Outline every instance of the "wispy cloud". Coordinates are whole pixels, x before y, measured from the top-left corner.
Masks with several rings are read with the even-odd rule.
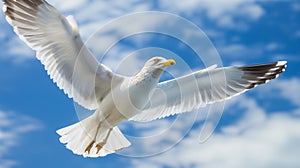
[[[1,165],[0,163],[0,168],[10,168],[15,166],[18,164],[14,161],[10,160],[2,160],[0,157]]]
[[[224,45],[218,47],[221,57],[230,59],[235,60],[243,60],[240,58],[244,58],[247,57],[247,59],[251,59],[256,58],[260,56],[264,53],[263,50],[263,46],[259,45],[253,46],[248,46],[238,43],[234,44]]]
[[[300,38],[300,30],[299,30],[295,32],[295,37]]]
[[[242,95],[227,102],[227,105],[224,113],[224,117],[229,114],[235,115],[237,119],[229,123],[221,125],[220,131],[214,133],[212,137],[202,144],[198,143],[199,130],[194,128],[179,144],[169,151],[156,156],[140,159],[132,159],[132,166],[135,167],[177,167],[206,167],[210,168],[221,167],[229,167],[233,168],[244,167],[256,167],[261,168],[276,167],[299,167],[300,165],[298,158],[300,146],[300,136],[299,132],[300,122],[300,106],[298,92],[300,83],[300,79],[282,79],[270,83],[267,87],[262,87],[254,92],[262,92],[263,95],[270,94],[270,96],[265,96],[265,99],[272,97],[272,93],[276,94],[276,98],[287,99],[296,105],[295,112],[291,113],[287,111],[276,111],[270,112],[263,108],[257,100],[246,95]],[[153,130],[142,130],[146,135],[148,131],[153,135]],[[154,146],[145,144],[140,147],[149,148]],[[162,122],[161,128],[165,128],[165,122]],[[160,146],[165,146],[161,144],[166,142],[161,141]],[[160,121],[155,126],[159,127]],[[189,121],[184,121],[185,124]]]
[[[160,1],[158,4],[152,1],[130,0],[122,2],[120,1],[98,1],[80,0],[75,2],[71,0],[62,1],[56,0],[49,0],[49,3],[54,5],[60,11],[65,15],[74,15],[79,24],[81,34],[84,40],[86,40],[108,22],[116,18],[130,13],[147,11],[152,10],[160,10],[170,12],[177,14],[186,14],[186,12],[197,14],[201,11],[206,13],[206,15],[197,15],[196,20],[200,20],[206,17],[210,20],[217,21],[218,25],[222,27],[228,27],[233,28],[244,27],[249,22],[259,19],[264,13],[263,7],[253,1],[248,1],[236,0],[228,2],[223,0],[213,1],[206,0],[200,1],[191,0],[191,1],[183,3],[180,1]],[[7,32],[5,37],[8,41],[5,47],[8,51],[6,55],[14,55],[16,59],[22,59],[33,58],[35,54],[23,44],[20,40],[16,40],[11,32]],[[140,27],[142,25],[146,26],[150,24],[155,26],[167,24],[172,24],[168,18],[150,18],[136,21]],[[107,36],[102,36],[96,37],[104,41],[111,41],[117,38],[118,34],[111,33]],[[133,29],[137,25],[123,26],[122,25],[118,27],[118,32],[127,31],[127,29]],[[96,43],[98,46],[87,46],[95,50],[100,48],[102,43]],[[8,27],[6,23],[1,22],[1,27],[3,26]],[[138,45],[139,41],[133,42]],[[3,13],[1,13],[1,17],[4,18]],[[193,20],[194,17],[189,17]]]
[[[37,120],[27,116],[21,114],[8,111],[4,111],[0,110],[0,159],[1,165],[0,163],[0,168],[10,168],[17,164],[18,162],[14,160],[7,158],[7,155],[9,155],[11,150],[13,146],[20,144],[21,138],[22,140],[21,135],[25,135],[26,133],[42,128],[41,123],[37,121]]]
[[[300,3],[298,2],[294,2],[290,5],[292,5],[292,9],[297,12],[299,12],[300,10]]]
[[[34,58],[35,56],[34,52],[22,41],[13,33],[12,29],[5,20],[5,16],[3,12],[1,11],[0,14],[0,25],[1,29],[0,36],[1,50],[0,59],[9,59],[13,61],[14,62],[21,62],[30,59]],[[0,6],[1,9],[3,8],[3,4],[1,1]]]
[[[269,87],[264,87],[262,91],[262,89],[260,89],[261,98],[263,96],[269,98],[279,98],[287,100],[297,107],[299,107],[300,109],[300,95],[298,94],[296,94],[300,92],[300,78],[296,77],[289,79],[279,79],[275,82],[271,82],[269,85]]]
[[[228,102],[227,113],[234,109],[234,115],[239,116],[237,120],[221,127],[221,132],[215,133],[213,137],[203,144],[198,144],[199,129],[192,129],[188,136],[178,145],[168,152],[150,158],[132,159],[132,167],[156,167],[160,166],[179,167],[293,167],[300,167],[298,160],[300,145],[300,138],[299,134],[300,122],[300,102],[299,94],[300,78],[286,80],[278,80],[272,83],[262,91],[262,94],[269,95],[274,92],[281,99],[286,99],[294,103],[296,107],[293,114],[284,111],[271,114],[254,99],[246,96],[241,96]],[[65,15],[73,14],[79,22],[79,28],[84,40],[88,40],[90,36],[111,19],[134,12],[141,12],[147,10],[161,10],[187,16],[201,26],[201,21],[204,17],[223,30],[229,29],[246,30],[250,23],[257,21],[265,14],[264,8],[254,1],[233,0],[229,1],[222,0],[216,1],[205,0],[201,1],[191,0],[183,3],[179,0],[163,0],[156,4],[151,1],[132,0],[124,1],[114,1],[64,0],[49,0],[49,3],[54,5]],[[0,168],[10,168],[18,162],[5,157],[5,153],[9,152],[23,134],[40,128],[40,124],[36,120],[17,113],[0,111]],[[5,54],[0,56],[15,55],[15,60],[23,60],[34,58],[34,53],[21,42],[11,31],[6,31],[10,28],[4,20],[4,16],[1,11],[0,18],[0,25],[1,29],[0,40],[6,40],[5,46],[0,46],[5,49]],[[230,45],[224,44],[219,48],[221,55],[236,60],[238,56],[243,59],[261,55],[266,52],[276,50],[282,46],[277,43],[269,43],[265,45],[253,45],[247,46],[240,43],[235,43]],[[159,150],[167,142],[168,138],[181,137],[184,128],[190,120],[190,116],[182,118],[169,133],[164,134],[160,139],[152,139],[139,145],[144,151]],[[135,29],[139,29],[138,24],[124,26],[120,24],[115,34],[109,33],[105,36],[93,36],[94,40],[87,44],[96,54],[102,52],[103,45],[114,41],[120,36],[120,32],[125,34]],[[157,121],[141,128],[136,128],[144,136],[150,136],[165,131],[174,121],[166,119]],[[118,46],[111,51],[111,57],[104,62],[111,67],[115,67],[117,63],[128,55],[133,54],[134,50],[127,46]],[[168,19],[161,18],[134,20],[144,26],[168,25],[170,23]],[[131,65],[142,65],[142,61],[135,57],[129,57]],[[140,67],[129,66],[124,73],[132,73]],[[208,32],[219,36],[224,33],[210,28]],[[194,38],[193,32],[187,31],[185,35]],[[137,45],[145,39],[133,41]],[[295,36],[300,38],[300,31],[297,31]],[[203,120],[203,116],[197,119],[199,123]],[[201,109],[202,116],[206,109]],[[296,11],[298,6],[293,6]],[[194,45],[203,46],[199,43]],[[181,26],[176,24],[176,28]],[[205,15],[196,15],[200,13]]]
[[[233,168],[244,167],[256,167],[260,168],[275,167],[299,167],[298,157],[300,145],[299,143],[300,137],[298,129],[300,125],[299,123],[300,119],[283,114],[277,114],[271,116],[262,122],[253,127],[248,127],[242,134],[219,133],[215,134],[205,144],[200,144],[196,141],[198,133],[197,131],[192,131],[190,136],[182,141],[182,143],[177,146],[172,150],[158,156],[141,160],[133,160],[133,167],[144,167],[142,166],[159,167],[165,166],[172,167],[206,167],[210,168],[219,167],[229,167]]]
[[[248,45],[241,43],[232,43],[234,44],[222,43],[217,45],[218,49],[218,53],[219,52],[221,57],[234,62],[237,60],[253,60],[258,59],[263,57],[264,59],[268,60],[268,56],[271,62],[272,61],[276,61],[276,59],[278,59],[285,60],[289,58],[287,53],[280,53],[280,54],[277,52],[282,52],[281,50],[286,47],[282,44],[275,42],[267,42],[265,43],[256,43],[249,45],[248,43]],[[291,59],[295,59],[298,57],[292,58],[291,56]]]
[[[177,146],[165,153],[149,158],[137,159],[132,161],[132,165],[135,167],[160,167],[164,166],[173,167],[206,167],[210,168],[219,167],[230,167],[234,168],[243,167],[259,167],[263,168],[270,167],[281,167],[286,166],[291,167],[295,167],[299,166],[298,157],[300,146],[300,136],[298,131],[300,118],[281,113],[271,115],[261,120],[255,121],[257,124],[251,124],[245,127],[248,123],[249,118],[251,122],[257,117],[253,115],[245,117],[240,121],[247,122],[241,125],[241,122],[224,127],[223,132],[214,134],[208,141],[203,144],[197,143],[198,131],[194,130],[190,132],[190,136],[186,138]],[[238,133],[231,132],[234,130],[239,130],[242,128],[243,131]]]
[[[207,0],[197,1],[199,0],[191,0],[187,2],[183,3],[179,0],[172,1],[164,0],[160,2],[163,9],[166,9],[170,11],[178,13],[178,12],[187,14],[189,15],[201,12],[206,14],[209,19],[217,22],[220,27],[227,28],[238,29],[242,30],[246,28],[245,20],[241,21],[246,18],[248,21],[253,21],[258,19],[264,15],[264,9],[258,4],[253,1],[234,0],[230,1],[220,0],[213,1]],[[239,19],[243,18],[242,20]]]

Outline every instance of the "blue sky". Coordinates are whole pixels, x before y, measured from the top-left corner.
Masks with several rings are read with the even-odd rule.
[[[59,136],[54,132],[58,129],[78,121],[73,102],[64,95],[49,78],[43,67],[35,57],[35,53],[20,41],[5,20],[2,12],[0,16],[0,143],[0,168],[47,167],[84,167],[89,168],[122,166],[127,167],[234,167],[300,167],[298,157],[300,153],[300,73],[298,69],[300,61],[300,1],[251,1],[235,0],[229,1],[189,0],[183,3],[179,0],[170,1],[166,0],[145,1],[139,0],[117,1],[92,1],[86,0],[72,1],[48,0],[65,15],[74,15],[78,22],[83,39],[88,40],[87,45],[96,55],[101,55],[103,42],[109,43],[115,39],[115,34],[109,34],[105,36],[90,36],[111,20],[130,13],[148,11],[156,11],[169,12],[180,16],[196,24],[208,37],[217,50],[224,66],[261,63],[283,60],[288,60],[288,68],[279,78],[263,86],[258,87],[240,96],[226,102],[225,110],[214,134],[204,143],[199,144],[199,134],[204,122],[205,116],[209,108],[200,109],[197,117],[194,112],[185,114],[177,118],[165,119],[141,125],[137,123],[125,123],[121,125],[122,131],[129,136],[137,135],[146,136],[164,131],[168,134],[151,141],[140,142],[140,151],[153,151],[159,153],[159,149],[169,145],[167,140],[183,134],[180,128],[194,126],[178,144],[165,152],[150,157],[126,157],[121,154],[114,154],[103,158],[89,159],[74,155],[58,141]],[[139,57],[139,53],[148,56],[154,50],[142,50],[148,47],[160,48],[159,53],[164,53],[168,56],[177,55],[183,59],[193,70],[204,68],[203,64],[189,45],[184,44],[177,39],[164,35],[152,33],[144,33],[123,39],[110,50],[104,57],[104,62],[111,68],[115,70],[120,60],[133,53],[134,56],[129,58],[130,64],[123,73],[134,73],[139,69],[145,57]],[[130,24],[121,26],[118,31],[124,32],[140,28],[139,26],[148,25],[159,27],[168,27],[169,21],[162,18],[149,18],[149,20],[137,20],[138,24]],[[196,36],[191,31],[186,34],[188,39],[202,47]],[[177,71],[175,66],[170,68],[169,72],[175,75],[181,75],[187,72]],[[172,30],[180,30],[182,25],[174,24]]]

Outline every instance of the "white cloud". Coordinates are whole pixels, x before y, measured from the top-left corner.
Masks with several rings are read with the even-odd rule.
[[[3,39],[7,36],[6,35],[5,31],[0,31],[0,41],[5,40]],[[0,22],[1,27],[2,27],[2,23]]]
[[[300,10],[300,3],[293,2],[291,5],[292,5],[292,9],[297,12],[299,12]]]
[[[234,107],[235,107],[234,114],[239,116],[238,112],[239,113],[238,111],[243,111],[244,109],[244,116],[233,125],[222,128],[222,131],[231,134],[239,134],[243,132],[249,128],[256,127],[254,126],[264,122],[267,118],[266,113],[256,102],[254,99],[247,98],[245,95],[241,95],[229,101],[229,107],[226,109],[230,109]],[[239,109],[241,110],[236,110]]]
[[[246,18],[246,20],[257,20],[264,14],[263,9],[253,1],[247,1],[247,2],[240,0],[227,1],[223,0],[213,1],[206,0],[200,1],[193,0],[183,3],[179,0],[171,1],[160,1],[156,4],[151,1],[132,0],[124,1],[96,1],[80,0],[75,2],[71,0],[62,1],[56,0],[49,0],[49,2],[65,15],[74,15],[79,24],[79,28],[83,38],[85,40],[102,26],[112,19],[131,13],[160,9],[164,11],[170,11],[179,14],[190,12],[191,13],[198,13],[198,11],[205,11],[210,19],[214,21],[216,20],[220,26],[242,29],[247,27],[245,22],[237,22],[236,16]],[[16,56],[17,59],[22,58],[34,58],[34,54],[24,45],[21,45],[19,41],[15,40],[15,38],[11,38],[7,47],[10,53]],[[163,20],[163,18],[150,18],[146,19],[140,20],[138,26],[144,25],[145,26],[149,25],[156,26],[166,24],[168,24],[168,19]],[[128,31],[127,29],[133,29],[137,24],[129,25],[125,26],[123,25],[119,27],[119,31]],[[98,37],[104,40],[111,41],[118,36],[113,34],[108,34],[108,36],[104,36]],[[96,47],[92,46],[87,46],[96,49],[101,48],[101,45]],[[10,33],[6,36],[16,36]],[[139,40],[134,43],[138,44]]]
[[[12,30],[9,29],[12,29],[5,20],[5,17],[3,12],[0,12],[0,25],[1,29],[0,36],[1,48],[2,52],[0,56],[0,58],[5,59],[11,59],[15,62],[21,62],[28,59],[34,58],[35,55],[33,51],[28,47],[27,47],[25,43],[19,39],[15,33],[14,34]],[[0,8],[2,9],[3,4],[1,2]]]
[[[64,15],[74,15],[79,24],[79,28],[83,38],[85,40],[94,33],[102,26],[111,20],[126,14],[130,13],[150,10],[151,3],[143,1],[136,0],[120,1],[95,1],[81,0],[77,1],[69,0],[63,1],[53,0],[49,0],[49,3],[56,7]],[[5,37],[10,37],[5,47],[7,50],[4,57],[13,55],[17,62],[26,59],[30,58],[34,58],[35,54],[20,40],[18,40],[16,35],[10,32],[6,33],[0,34],[1,39]],[[113,34],[106,37],[104,36],[99,37],[103,41],[105,40],[110,41],[114,40],[117,36]],[[121,26],[120,31],[132,28],[133,25],[129,26]],[[144,20],[143,24],[144,23],[152,24],[151,23],[155,22],[155,19],[150,22]],[[2,24],[9,28],[6,23],[2,23],[2,18],[0,23],[2,28]],[[97,49],[100,46],[91,46],[91,48]],[[2,12],[1,15],[4,21],[4,15]],[[1,7],[3,6],[1,2]]]
[[[241,43],[237,43],[229,44],[222,43],[216,46],[221,57],[233,60],[234,61],[239,59],[240,60],[244,60],[245,56],[248,60],[257,58],[262,56],[266,57],[266,53],[274,51],[276,51],[285,47],[281,44],[276,42],[265,43],[260,43],[249,45],[245,45]],[[272,55],[272,60],[279,59],[283,60],[287,59],[288,54],[284,53],[280,54],[274,55]],[[281,56],[277,58],[276,57],[276,56]]]
[[[8,50],[6,52],[7,54],[12,55],[21,60],[30,58],[34,58],[35,56],[35,55],[34,51],[30,48],[22,41],[16,36],[18,35],[14,35],[8,42],[6,45],[8,48]]]
[[[173,167],[206,167],[208,168],[223,167],[237,168],[242,167],[272,168],[281,167],[299,167],[300,164],[298,160],[300,145],[300,135],[298,129],[300,125],[299,123],[300,119],[281,114],[277,114],[271,116],[263,122],[254,127],[250,127],[240,134],[218,133],[213,135],[208,141],[203,144],[197,143],[197,131],[193,131],[189,137],[184,139],[181,143],[170,151],[154,157],[141,159],[133,161],[133,167],[142,167],[147,164],[150,167],[160,167],[164,166]]]
[[[133,163],[134,167],[142,167],[145,165],[154,165],[151,167],[159,167],[163,166],[176,167],[206,167],[210,168],[219,167],[229,167],[233,168],[244,167],[259,167],[263,168],[270,167],[281,167],[285,166],[290,167],[295,167],[300,166],[298,159],[300,144],[300,135],[298,129],[300,125],[300,119],[283,114],[274,114],[264,120],[244,129],[240,134],[236,134],[224,132],[214,134],[208,141],[203,144],[198,144],[197,141],[198,131],[194,130],[189,137],[184,139],[181,143],[170,151],[160,155],[149,158],[145,158],[140,160],[134,160]]]
[[[75,3],[71,0],[62,1],[56,0],[49,0],[49,2],[55,6],[61,12],[66,15],[74,15],[76,19],[80,25],[80,29],[85,39],[86,38],[96,31],[105,24],[114,19],[119,17],[130,13],[146,11],[151,10],[152,3],[144,1],[137,0],[119,1],[97,1],[81,0]],[[85,29],[83,29],[86,25],[90,25],[88,30],[90,31],[85,33]],[[128,26],[123,26],[119,29],[128,28]]]
[[[79,9],[83,7],[88,1],[86,0],[78,0],[74,1],[70,0],[64,0],[62,4],[62,1],[58,0],[49,0],[49,3],[54,6],[58,9],[62,10],[63,11],[70,11]]]
[[[252,57],[257,57],[262,55],[264,47],[259,45],[255,46],[248,46],[241,44],[231,44],[229,45],[223,45],[219,47],[218,46],[218,50],[222,58],[223,57],[230,58],[235,60],[238,58],[243,58],[247,57],[249,59]]]
[[[299,38],[300,38],[300,30],[298,30],[297,32],[296,30],[295,36]]]
[[[0,157],[0,163],[1,161],[0,168],[11,168],[17,165],[18,164],[14,161],[10,160],[2,160]]]
[[[263,90],[261,88],[259,93],[262,95],[260,96],[262,96],[270,98],[279,98],[288,100],[290,102],[300,108],[300,94],[297,93],[300,93],[300,78],[292,78],[290,79],[279,79],[275,81],[277,82],[271,82],[269,83],[269,87],[264,87]],[[287,73],[289,71],[288,67],[287,69]],[[264,94],[267,93],[269,94]]]
[[[171,1],[167,0],[161,0],[161,6],[165,9],[172,12],[179,12],[184,13],[190,15],[196,13],[202,12],[206,13],[210,20],[214,20],[222,27],[232,28],[239,29],[243,30],[245,25],[241,22],[235,19],[239,17],[250,20],[256,20],[263,16],[264,12],[263,8],[254,1],[250,0],[249,1],[237,0],[225,1],[227,0],[217,0],[213,1],[207,0],[190,0],[183,3],[179,0],[175,0]]]
[[[245,1],[247,2],[241,6],[243,6],[242,9],[240,9],[241,14],[244,15],[249,18],[253,20],[256,20],[260,18],[264,15],[264,11],[262,7],[256,3],[254,1],[253,3]]]
[[[242,95],[231,100],[227,104],[224,116],[230,114],[238,116],[237,120],[222,126],[221,131],[214,133],[212,137],[202,144],[198,143],[199,130],[194,128],[186,138],[178,145],[169,151],[156,156],[139,159],[132,159],[132,167],[146,167],[150,168],[155,167],[206,167],[210,168],[223,167],[237,168],[242,167],[273,168],[288,167],[295,168],[300,166],[298,158],[300,149],[300,134],[299,130],[300,124],[300,108],[298,92],[300,84],[300,79],[288,79],[286,80],[277,80],[260,89],[255,90],[258,92],[263,92],[264,95],[269,94],[275,90],[276,96],[293,102],[298,105],[294,113],[289,113],[289,108],[282,112],[274,112],[270,113],[265,110],[255,99],[247,97],[247,95]],[[287,90],[287,85],[292,87]],[[148,144],[144,144],[146,147]]]
[[[20,143],[21,135],[23,135],[27,133],[41,128],[41,124],[36,120],[30,117],[21,114],[8,111],[1,111],[0,109],[0,159],[1,165],[0,163],[0,168],[10,168],[17,164],[17,161],[7,158],[8,153],[9,154],[13,147]]]
[[[272,42],[274,43],[270,43],[266,46],[266,50],[271,51],[272,51],[276,50],[280,48],[280,45],[278,43]]]

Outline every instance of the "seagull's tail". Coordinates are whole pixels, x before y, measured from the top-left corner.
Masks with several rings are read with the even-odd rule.
[[[82,155],[85,157],[94,157],[105,156],[109,154],[113,153],[129,146],[130,146],[130,142],[126,139],[117,126],[110,128],[101,127],[99,124],[99,120],[93,115],[77,123],[67,127],[57,130],[57,133],[61,136],[60,141],[61,143],[66,144],[66,147],[71,150],[75,154]]]

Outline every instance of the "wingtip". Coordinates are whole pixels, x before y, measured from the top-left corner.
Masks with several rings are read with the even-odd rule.
[[[3,13],[6,13],[7,9],[7,7],[4,1],[3,4],[2,9]]]
[[[287,61],[278,61],[276,65],[279,66],[284,66],[285,65],[286,66],[287,65]]]
[[[287,67],[287,61],[278,61],[276,65],[278,67],[282,67],[281,71],[284,72],[285,72],[285,70]]]

